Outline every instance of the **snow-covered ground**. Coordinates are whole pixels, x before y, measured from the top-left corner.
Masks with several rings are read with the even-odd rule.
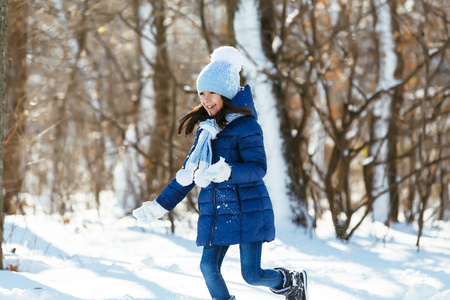
[[[177,232],[172,236],[168,221],[161,220],[149,225],[141,226],[130,216],[119,218],[112,216],[116,207],[105,206],[99,219],[95,211],[80,213],[65,221],[59,216],[32,215],[22,216],[6,216],[3,248],[5,256],[5,265],[18,266],[19,272],[0,271],[0,299],[29,300],[46,299],[210,299],[199,268],[201,249],[195,245],[195,222],[177,224]],[[278,228],[278,238],[273,242],[265,244],[263,248],[263,267],[287,266],[298,269],[307,269],[309,277],[309,294],[311,300],[328,299],[430,299],[437,300],[450,299],[450,223],[428,224],[421,241],[420,251],[415,247],[416,237],[416,227],[397,223],[388,229],[380,224],[367,222],[347,244],[335,239],[329,220],[319,221],[317,231],[312,235],[290,228]],[[250,286],[244,282],[240,274],[238,246],[231,246],[223,265],[223,273],[231,291],[239,300],[256,299],[283,299],[262,287]]]

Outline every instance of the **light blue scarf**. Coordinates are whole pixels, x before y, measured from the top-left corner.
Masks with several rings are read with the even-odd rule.
[[[220,127],[216,123],[215,119],[208,119],[201,122],[199,128],[201,130],[196,147],[188,157],[184,167],[177,172],[176,177],[177,182],[181,185],[186,186],[191,184],[195,181],[196,184],[201,187],[207,187],[211,181],[203,176],[204,172],[208,169],[212,161],[212,154],[211,143],[221,131]],[[227,124],[242,116],[242,114],[237,114],[233,113],[226,116]]]

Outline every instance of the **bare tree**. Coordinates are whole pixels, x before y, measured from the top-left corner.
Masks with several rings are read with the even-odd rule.
[[[265,34],[270,36],[265,48],[267,53],[273,53],[277,74],[271,78],[275,84],[279,84],[282,97],[276,108],[290,112],[283,115],[285,141],[292,140],[298,142],[289,144],[288,151],[297,158],[290,160],[304,188],[307,201],[314,203],[316,217],[320,217],[323,211],[331,210],[337,237],[347,240],[372,211],[373,203],[383,195],[390,195],[385,207],[386,218],[396,222],[402,207],[411,207],[404,211],[414,219],[423,206],[415,210],[417,200],[417,176],[420,172],[415,167],[420,161],[415,152],[418,148],[418,142],[405,142],[423,132],[424,141],[431,139],[430,128],[444,128],[441,132],[448,132],[447,125],[438,126],[429,118],[424,122],[418,122],[422,102],[428,115],[430,110],[428,99],[436,99],[433,111],[437,122],[447,115],[446,106],[448,84],[444,84],[440,78],[447,72],[448,62],[442,57],[448,48],[448,12],[436,2],[408,7],[395,1],[386,2],[391,13],[389,19],[381,19],[378,1],[333,2],[333,8],[319,1],[277,1],[276,9],[267,9],[266,28]],[[380,85],[380,68],[386,68],[385,52],[380,52],[381,27],[389,24],[393,43],[393,52],[398,64],[388,66],[393,68],[393,79],[386,85]],[[373,113],[374,105],[382,98],[390,98],[390,105],[385,108],[390,116],[386,132],[380,136],[373,135],[374,129],[379,130],[378,119]],[[447,148],[445,138],[440,140],[442,149],[427,147],[421,153],[443,153],[432,161],[424,160],[423,166],[432,166],[437,161],[446,166],[448,162],[443,154]],[[411,96],[421,94],[423,78],[429,78],[433,74],[426,89],[434,91],[433,96],[428,96],[425,101],[415,101]],[[423,74],[426,62],[422,60],[426,52],[434,69],[429,76]],[[417,19],[409,14],[418,14],[426,16],[423,27],[418,26]],[[418,38],[427,32],[428,43],[425,48],[421,47]],[[374,186],[375,177],[389,183],[381,189]],[[386,155],[380,156],[379,145],[388,144]],[[387,173],[373,173],[381,165],[386,166]],[[431,33],[431,24],[444,30]],[[437,186],[437,178],[423,186]],[[426,131],[416,126],[422,123],[426,123]],[[445,169],[436,171],[436,176],[446,173]],[[430,198],[431,194],[424,194],[425,198]],[[401,195],[409,195],[409,201]]]
[[[5,130],[4,123],[5,117],[6,87],[5,64],[6,64],[5,55],[7,43],[7,36],[8,14],[8,1],[6,0],[0,2],[0,188],[3,189],[3,182],[2,178],[3,172],[3,164],[4,134]],[[3,242],[4,226],[4,214],[3,209],[0,212],[0,270],[4,270],[3,263],[3,253],[2,246]],[[3,207],[3,193],[0,193],[0,207]]]
[[[4,199],[4,205],[3,209],[9,214],[15,214],[19,206],[19,194],[21,191],[24,173],[25,143],[25,127],[26,119],[24,114],[27,101],[28,101],[26,88],[27,78],[27,65],[26,61],[27,47],[27,27],[26,23],[28,10],[28,6],[26,2],[14,0],[9,2],[8,14],[9,14],[7,55],[10,65],[6,70],[7,80],[7,91],[5,137],[3,163],[4,167],[3,178],[3,186],[5,190]]]
[[[126,22],[134,22],[134,11],[130,3],[120,4],[105,1],[63,2],[51,2],[45,3],[36,3],[30,9],[30,25],[32,33],[29,44],[30,62],[29,71],[34,80],[29,81],[32,103],[28,108],[28,124],[27,131],[30,153],[27,174],[34,179],[26,182],[26,191],[35,196],[51,197],[52,205],[43,204],[62,214],[81,204],[87,207],[99,206],[101,190],[113,189],[114,168],[121,160],[135,155],[135,150],[141,150],[138,146],[127,140],[127,130],[135,124],[138,117],[139,97],[141,78],[136,64],[138,60],[135,33]],[[142,180],[133,180],[140,175],[138,170],[125,170],[130,173],[126,194],[140,198]],[[54,24],[50,30],[42,31],[40,26],[48,22]],[[59,43],[45,43],[49,37],[59,37]],[[74,195],[78,192],[85,193],[86,197],[75,200]]]
[[[293,130],[299,132],[303,132],[307,117],[305,115],[297,125],[292,118],[289,117],[289,107],[286,100],[288,91],[283,88],[283,77],[280,70],[275,74],[268,74],[272,81],[273,89],[277,104],[276,106],[280,120],[280,129],[283,140],[283,152],[285,160],[288,162],[288,170],[290,181],[288,188],[292,199],[295,204],[295,222],[305,227],[309,227],[308,207],[306,197],[305,183],[307,184],[308,180],[302,167],[304,158],[301,153],[303,150],[301,143],[302,135],[292,135]],[[283,55],[282,48],[274,49],[273,45],[277,35],[276,12],[273,1],[259,1],[262,47],[267,58],[276,66],[280,57]],[[280,35],[282,41],[288,37],[283,34],[285,24],[281,24]],[[307,88],[303,93],[308,93]],[[292,149],[297,149],[297,151],[292,151]]]
[[[176,100],[171,98],[173,86],[170,75],[171,70],[169,65],[167,49],[166,27],[164,24],[165,18],[165,1],[151,1],[152,15],[152,28],[154,29],[155,51],[154,63],[152,62],[153,71],[154,107],[155,114],[154,121],[154,128],[152,132],[148,156],[152,158],[153,164],[146,168],[146,175],[148,194],[153,198],[162,191],[162,187],[167,183],[169,179],[166,162],[168,161],[167,152],[167,144],[172,121],[170,112],[172,107],[172,102]]]

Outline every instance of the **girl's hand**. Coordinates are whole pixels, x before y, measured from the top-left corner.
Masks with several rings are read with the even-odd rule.
[[[220,160],[216,163],[211,165],[205,172],[204,176],[209,180],[214,182],[219,183],[223,182],[229,179],[231,174],[231,167],[226,163],[224,158],[220,156]]]
[[[146,224],[148,224],[160,218],[165,215],[164,214],[168,212],[166,209],[161,206],[158,202],[154,201],[146,201],[148,202],[144,202],[142,206],[132,211],[134,217],[141,223]]]

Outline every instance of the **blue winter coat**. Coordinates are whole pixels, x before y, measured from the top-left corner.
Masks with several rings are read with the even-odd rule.
[[[258,241],[266,242],[271,241],[275,238],[274,216],[271,201],[266,187],[263,181],[267,169],[262,130],[256,119],[250,87],[247,85],[233,98],[232,102],[235,106],[252,108],[254,116],[244,116],[236,119],[230,123],[218,134],[216,139],[212,140],[213,163],[219,161],[220,157],[224,157],[226,162],[231,166],[231,177],[227,181],[220,183],[211,182],[209,186],[201,189],[198,200],[199,210],[197,245],[201,246],[210,245],[228,245],[246,243]],[[183,199],[195,185],[181,186],[174,178],[156,200],[161,206],[170,211]],[[194,146],[196,146],[200,130],[198,130]]]

